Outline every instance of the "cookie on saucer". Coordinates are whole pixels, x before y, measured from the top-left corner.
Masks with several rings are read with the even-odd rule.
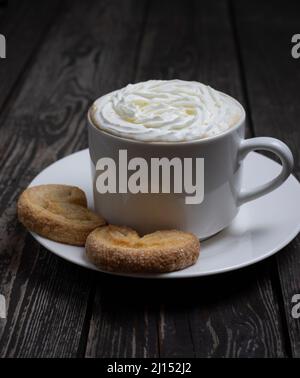
[[[49,239],[63,243],[80,246],[84,245],[87,237],[94,229],[105,224],[104,219],[87,208],[87,202],[85,194],[82,190],[74,186],[50,184],[31,187],[25,190],[21,195],[18,201],[18,217],[21,223],[29,230]]]
[[[101,269],[113,272],[136,273],[159,273],[170,272],[180,270],[192,265],[196,262],[199,256],[200,247],[200,243],[197,237],[190,233],[174,230],[167,230],[159,231],[140,237],[137,232],[130,228],[110,225],[95,229],[87,238],[86,245],[86,253],[89,260]]]

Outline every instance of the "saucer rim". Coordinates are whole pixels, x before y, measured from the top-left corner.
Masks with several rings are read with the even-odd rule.
[[[167,273],[157,274],[148,274],[111,272],[100,269],[87,261],[82,263],[68,259],[66,255],[62,255],[50,244],[66,246],[65,244],[56,242],[38,235],[36,233],[29,231],[30,233],[37,242],[52,253],[68,262],[84,268],[103,273],[113,275],[132,278],[155,279],[185,279],[209,276],[230,272],[248,267],[266,259],[272,256],[281,250],[286,246],[297,236],[300,231],[300,218],[299,223],[279,244],[268,252],[250,260],[223,268],[205,271],[206,272],[191,272],[187,274],[181,273],[185,270]],[[75,152],[58,160],[44,168],[40,173],[35,176],[28,186],[29,187],[33,186],[43,172],[54,165],[65,160],[74,158],[75,155],[84,154],[89,154],[88,148]],[[270,161],[274,164],[280,166],[282,166],[272,159],[257,152],[252,152],[249,154],[254,154]],[[296,185],[300,185],[299,181],[292,173],[287,180],[292,179]],[[74,248],[83,248],[85,247],[68,246]],[[215,235],[214,235],[208,239],[213,239]]]

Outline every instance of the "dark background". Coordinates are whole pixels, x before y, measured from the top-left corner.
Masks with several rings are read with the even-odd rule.
[[[299,236],[279,253],[263,262],[237,272],[206,278],[175,281],[147,281],[113,277],[89,271],[66,262],[48,252],[35,241],[18,222],[16,216],[16,201],[20,193],[43,168],[60,158],[87,146],[86,111],[92,100],[107,92],[133,82],[151,79],[168,79],[177,78],[204,82],[235,97],[245,106],[248,116],[248,136],[274,136],[291,146],[295,159],[295,174],[299,178],[300,107],[299,102],[300,78],[300,61],[291,57],[291,37],[300,31],[300,1],[227,1],[213,0],[197,1],[135,0],[61,1],[13,1],[0,1],[0,33],[7,37],[7,59],[0,60],[0,206],[1,212],[0,235],[0,293],[6,297],[8,309],[7,319],[0,319],[0,357],[273,357],[300,356],[300,321],[291,317],[292,296],[300,292],[300,241]]]

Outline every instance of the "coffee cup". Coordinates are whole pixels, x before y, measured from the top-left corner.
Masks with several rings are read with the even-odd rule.
[[[143,234],[162,229],[177,229],[191,232],[203,239],[210,237],[230,225],[242,205],[269,193],[281,185],[291,173],[293,166],[293,157],[289,148],[280,140],[268,137],[261,137],[245,139],[245,111],[240,103],[228,95],[218,92],[226,101],[230,101],[239,111],[238,120],[224,131],[203,138],[179,141],[138,140],[111,133],[97,125],[93,116],[93,106],[88,113],[88,129],[95,209],[111,224],[124,225],[131,227]],[[255,150],[271,151],[281,160],[282,168],[277,177],[255,188],[242,188],[241,183],[244,160],[249,152]]]

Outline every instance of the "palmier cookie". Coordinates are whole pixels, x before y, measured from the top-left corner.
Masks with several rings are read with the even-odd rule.
[[[200,248],[200,244],[198,238],[190,233],[174,230],[167,230],[159,231],[140,237],[136,231],[127,227],[122,227],[110,225],[94,230],[88,237],[86,243],[86,251],[88,259],[101,269],[114,272],[141,273],[158,273],[169,272],[183,269],[195,263],[198,259]]]
[[[96,228],[105,224],[105,220],[88,209],[85,193],[77,187],[64,185],[41,185],[26,189],[21,195],[18,202],[18,217],[22,224],[31,231],[35,232],[40,235],[55,241],[79,246],[84,245],[88,234]]]

